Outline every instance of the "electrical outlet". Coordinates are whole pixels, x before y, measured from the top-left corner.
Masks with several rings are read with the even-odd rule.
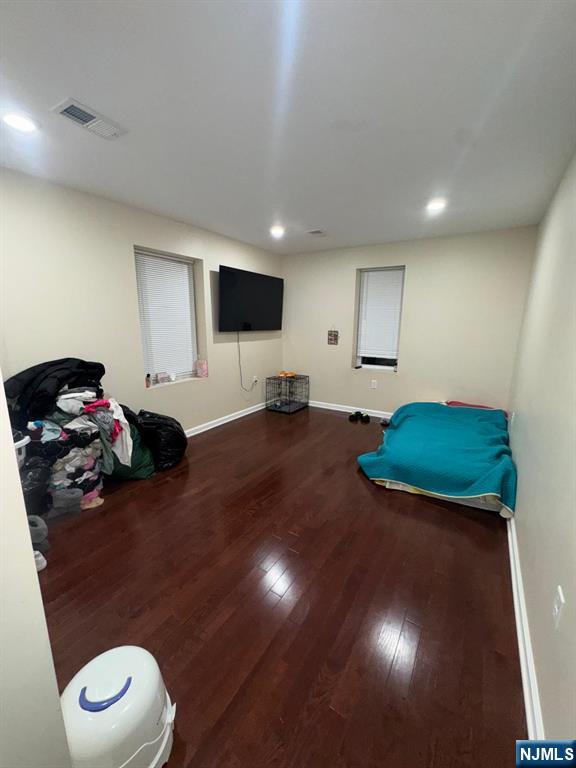
[[[555,628],[558,629],[560,625],[563,610],[566,603],[564,593],[562,587],[558,584],[555,594],[553,604],[553,611],[552,609],[554,624]]]
[[[376,379],[372,379],[370,384],[370,388],[372,389],[376,389],[377,387],[377,381]]]
[[[255,374],[253,377],[253,384],[257,384],[259,380],[257,376]]]

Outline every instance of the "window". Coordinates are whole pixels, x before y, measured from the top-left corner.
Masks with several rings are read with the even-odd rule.
[[[360,270],[356,359],[356,366],[369,365],[396,368],[398,361],[398,350],[404,275],[404,267]]]
[[[138,292],[140,323],[146,375],[150,374],[152,384],[164,380],[162,374],[166,375],[166,380],[188,378],[194,376],[197,357],[197,338],[195,317],[193,261],[169,257],[135,247],[136,271]]]

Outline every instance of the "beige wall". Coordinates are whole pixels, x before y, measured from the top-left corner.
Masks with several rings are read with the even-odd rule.
[[[523,228],[483,234],[356,248],[284,258],[286,285],[284,367],[308,373],[311,377],[311,399],[380,411],[392,411],[403,403],[418,400],[456,399],[507,407],[517,341],[536,239],[535,228]],[[356,270],[360,268],[406,265],[398,371],[353,370],[352,357],[355,338],[354,309]],[[333,327],[340,331],[339,346],[327,346],[327,331]],[[377,390],[369,389],[373,379],[377,380]]]
[[[0,386],[0,636],[0,768],[68,768],[70,762],[49,640],[40,591],[6,406],[4,391]]]
[[[250,395],[240,389],[235,334],[213,333],[211,291],[214,273],[222,264],[280,276],[281,259],[258,249],[142,210],[71,190],[7,170],[2,171],[1,200],[2,305],[4,338],[0,350],[5,377],[36,363],[67,356],[100,361],[106,365],[105,388],[119,400],[135,409],[144,408],[176,416],[186,429],[248,407],[263,400],[263,378],[282,367],[282,336],[280,332],[242,334],[241,339],[245,384],[256,374],[261,382]],[[191,380],[146,390],[144,384],[145,373],[141,346],[133,249],[134,244],[202,260],[206,302],[201,320],[206,329],[210,377],[204,380]]]
[[[512,404],[515,415],[512,427],[512,444],[519,475],[516,521],[519,554],[546,736],[550,738],[573,738],[576,731],[576,179],[576,157],[558,190],[542,228],[520,341]],[[556,585],[562,585],[567,601],[559,628],[553,628],[552,607]]]
[[[263,401],[263,378],[285,366],[311,375],[311,399],[390,412],[409,400],[460,398],[506,407],[515,348],[535,240],[535,229],[529,228],[462,237],[402,243],[280,258],[249,246],[165,218],[13,172],[3,170],[1,187],[3,280],[3,337],[0,354],[6,377],[40,361],[71,355],[104,362],[107,372],[104,383],[108,391],[133,408],[146,408],[174,415],[187,429]],[[134,244],[203,260],[205,307],[199,307],[199,326],[205,326],[210,377],[205,380],[193,380],[145,390],[133,253]],[[356,268],[406,264],[406,274],[398,373],[352,369]],[[252,393],[243,393],[239,384],[235,335],[213,332],[214,275],[220,263],[286,277],[284,333],[254,333],[241,336],[245,383],[257,375],[261,381]],[[334,325],[340,332],[340,346],[327,346],[326,331]],[[377,380],[377,390],[370,389],[371,379]]]

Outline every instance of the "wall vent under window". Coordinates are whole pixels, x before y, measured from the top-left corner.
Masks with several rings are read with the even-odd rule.
[[[74,99],[67,99],[59,104],[51,110],[72,121],[81,127],[108,140],[112,140],[124,135],[127,131],[123,128],[108,118]]]

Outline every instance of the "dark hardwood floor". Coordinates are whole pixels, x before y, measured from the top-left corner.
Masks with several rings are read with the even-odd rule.
[[[358,471],[354,457],[377,446],[381,434],[377,424],[351,425],[345,415],[311,409],[291,416],[260,412],[191,439],[186,459],[176,468],[146,481],[125,483],[108,489],[105,506],[52,526],[48,568],[40,576],[60,688],[97,653],[119,644],[140,644],[156,655],[172,699],[177,703],[176,736],[169,768],[431,768],[502,767],[514,764],[514,740],[526,736],[504,520],[495,515],[374,486]]]

